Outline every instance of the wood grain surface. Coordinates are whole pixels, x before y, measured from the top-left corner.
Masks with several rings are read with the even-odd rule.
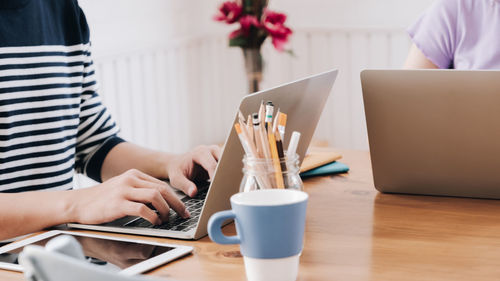
[[[351,167],[350,174],[312,178],[305,181],[305,189],[310,195],[307,217],[305,241],[298,280],[500,280],[500,201],[422,196],[381,194],[374,190],[368,153],[359,151],[342,151],[343,161]],[[194,253],[149,273],[156,277],[166,277],[178,280],[245,280],[243,261],[238,251],[238,246],[224,246],[213,243],[206,237],[198,241],[187,241],[148,237],[143,239],[190,245],[196,248]],[[0,280],[22,280],[22,274],[0,270]],[[230,224],[224,230],[227,234],[234,233],[234,225]]]

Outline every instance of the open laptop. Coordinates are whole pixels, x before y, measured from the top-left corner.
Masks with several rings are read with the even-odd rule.
[[[500,199],[500,71],[417,70],[366,70],[361,73],[361,78],[375,188],[382,192],[469,197]]]
[[[243,150],[237,135],[231,125],[229,135],[227,139],[212,182],[199,187],[199,192],[193,199],[183,195],[181,199],[185,203],[192,217],[184,220],[171,210],[169,221],[159,226],[154,226],[144,219],[135,217],[126,217],[109,223],[98,225],[68,224],[68,226],[75,228],[166,237],[186,239],[199,239],[207,234],[207,221],[213,213],[223,210],[230,209],[230,197],[239,191],[240,182],[242,178],[242,166]],[[297,152],[302,161],[338,73],[337,69],[320,74],[246,96],[241,101],[239,109],[246,116],[257,111],[262,101],[272,101],[283,112],[287,113],[287,123],[284,144],[287,145],[293,131],[298,131],[302,134]],[[232,126],[238,118],[236,113]]]

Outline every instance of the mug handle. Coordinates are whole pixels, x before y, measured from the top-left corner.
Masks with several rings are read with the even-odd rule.
[[[227,210],[225,211],[217,212],[211,216],[208,222],[208,233],[211,240],[219,244],[240,244],[241,242],[239,235],[231,236],[227,236],[223,234],[221,230],[222,224],[226,219],[233,219],[236,217],[235,213],[231,210]]]

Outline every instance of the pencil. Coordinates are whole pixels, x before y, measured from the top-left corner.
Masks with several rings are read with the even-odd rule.
[[[262,150],[264,158],[269,159],[273,158],[272,157],[270,150],[270,148],[264,125],[264,123],[260,123],[259,127],[260,133],[260,140],[262,148]]]
[[[254,133],[252,121],[251,115],[248,115],[248,117],[246,121],[247,133],[248,133],[249,141],[255,144],[254,139]],[[258,155],[254,155],[257,157],[258,157]]]
[[[241,125],[238,123],[237,122],[234,126],[236,132],[239,138],[246,155],[249,157],[253,156],[252,155],[252,152],[245,138]]]
[[[238,112],[238,118],[240,122],[245,123],[245,119],[243,114],[242,113],[240,109]]]
[[[259,114],[259,120],[262,125],[265,124],[265,108],[264,103],[262,100],[261,102],[258,114]]]
[[[283,142],[284,139],[285,131],[287,119],[287,114],[281,112],[279,116],[278,127],[278,131]]]
[[[278,123],[278,122],[280,114],[280,110],[278,107],[278,110],[275,116],[277,116],[274,119],[272,129],[273,134],[277,129]]]
[[[282,189],[284,189],[284,185],[283,178],[281,171],[280,162],[279,158],[276,144],[276,140],[273,132],[272,132],[270,126],[269,129],[268,134],[268,138],[272,159],[273,165],[274,167],[276,180],[277,188]]]

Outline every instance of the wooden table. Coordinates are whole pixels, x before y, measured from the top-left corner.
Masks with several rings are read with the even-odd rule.
[[[299,280],[500,280],[500,202],[496,200],[483,200],[437,197],[381,194],[374,190],[368,152],[343,151],[343,162],[351,166],[351,173],[344,175],[314,178],[305,180],[305,189],[310,195],[304,248],[299,271]],[[155,270],[151,274],[158,277],[170,277],[179,280],[245,280],[243,261],[238,252],[238,246],[224,246],[213,243],[206,237],[196,242],[156,238],[145,239],[190,245],[196,247],[193,254]],[[0,280],[22,280],[21,274],[0,270]],[[227,234],[235,233],[232,223],[224,229]]]

